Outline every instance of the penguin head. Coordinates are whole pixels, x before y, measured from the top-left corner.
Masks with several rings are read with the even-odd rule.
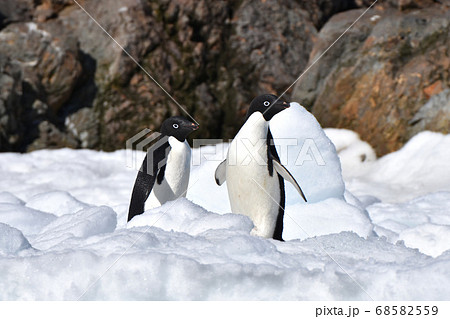
[[[259,112],[263,114],[264,119],[267,121],[271,120],[273,116],[289,107],[290,104],[280,99],[276,96],[272,94],[265,94],[254,98],[250,105],[249,109],[247,113],[247,119],[255,112]]]
[[[192,122],[183,117],[179,116],[175,116],[169,118],[164,121],[161,127],[161,134],[168,136],[172,136],[181,142],[185,141],[186,137],[192,132],[198,129],[199,125]]]

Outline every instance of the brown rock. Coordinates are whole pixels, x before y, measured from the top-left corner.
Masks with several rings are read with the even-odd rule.
[[[200,123],[201,130],[196,134],[205,138],[232,137],[240,126],[249,102],[255,95],[269,90],[275,92],[284,89],[292,82],[307,62],[308,54],[316,31],[307,14],[299,5],[285,1],[271,1],[261,4],[249,1],[244,3],[176,0],[145,3],[134,0],[130,0],[117,4],[101,5],[102,1],[85,3],[85,8],[174,98],[185,109]],[[65,28],[70,28],[80,41],[80,48],[97,61],[95,80],[99,90],[93,105],[99,117],[101,148],[109,150],[124,147],[125,140],[146,127],[157,130],[163,119],[170,115],[187,115],[81,10],[68,8],[60,12],[59,19]]]
[[[296,1],[279,0],[251,1],[163,0],[159,1],[117,0],[77,1],[96,21],[92,19],[71,0],[16,0],[17,6],[0,7],[0,14],[8,11],[6,24],[12,23],[1,31],[0,52],[21,65],[23,94],[16,94],[17,110],[24,109],[16,118],[21,127],[27,127],[27,134],[18,133],[22,149],[34,141],[31,148],[45,147],[46,143],[53,146],[94,147],[109,150],[123,148],[127,139],[144,128],[158,130],[161,122],[169,115],[186,115],[178,103],[202,125],[194,137],[231,138],[241,126],[249,103],[255,95],[265,92],[281,93],[296,79],[305,67],[317,36],[317,31],[334,13],[355,7],[354,0],[330,0]],[[345,108],[353,116],[359,112],[357,98]],[[149,76],[155,79],[177,102],[172,101]],[[379,101],[371,96],[367,101],[373,109]],[[356,44],[360,44],[361,35],[356,33],[352,36]],[[346,90],[353,87],[341,80],[339,86]],[[118,45],[95,23],[97,22],[116,40]],[[350,43],[342,51],[352,50]],[[118,43],[128,52],[123,52]],[[290,90],[285,97],[290,98]],[[31,20],[35,23],[22,23]]]
[[[317,32],[306,12],[298,2],[269,0],[263,2],[245,1],[239,6],[233,16],[232,24],[233,32],[230,37],[229,50],[219,81],[220,85],[219,102],[225,110],[223,136],[231,139],[242,124],[250,101],[257,95],[268,92],[280,94],[287,89],[305,67]],[[289,99],[289,91],[285,98]]]
[[[0,0],[0,29],[9,24],[15,22],[31,21],[32,19],[34,7],[34,0]]]
[[[297,1],[301,8],[307,12],[309,20],[312,22],[317,29],[321,29],[322,27],[330,17],[339,12],[353,9],[358,8],[354,0],[317,0],[315,1]]]
[[[77,148],[77,142],[59,130],[56,125],[50,122],[44,120],[38,124],[38,138],[36,139],[28,146],[27,150],[30,151],[46,148],[59,148],[64,147]]]
[[[433,95],[440,93],[443,89],[443,85],[441,80],[437,80],[439,81],[436,81],[430,85],[424,88],[424,90],[423,90],[427,98],[431,97]]]
[[[1,41],[0,48],[0,53],[13,59],[19,62],[21,66],[24,80],[38,96],[40,100],[49,105],[55,113],[69,98],[81,73],[81,65],[78,58],[78,47],[76,39],[72,37],[66,37],[63,42],[59,37],[52,35],[50,26],[30,22],[26,23],[12,24],[1,31],[0,36]]]
[[[93,108],[85,107],[67,116],[64,124],[66,129],[67,133],[71,140],[77,141],[76,145],[82,148],[90,148],[98,146],[99,142],[99,129],[98,116],[94,113]]]
[[[20,101],[22,94],[22,74],[20,66],[18,63],[0,55],[0,150],[7,151],[15,151],[20,150],[20,143],[22,142],[24,130],[19,120],[23,110],[21,106]]]
[[[366,140],[374,146],[379,155],[399,149],[411,136],[412,131],[408,129],[409,122],[428,99],[429,95],[449,86],[449,53],[448,49],[450,12],[446,6],[434,5],[428,8],[401,12],[384,8],[371,11],[349,30],[321,60],[297,83],[294,93],[294,99],[298,100],[311,109],[323,126],[349,128],[355,130]],[[320,32],[319,37],[311,53],[310,64],[361,14],[362,10],[355,10],[338,14],[332,17]]]
[[[76,4],[71,0],[41,0],[41,2],[36,8],[34,14],[34,20],[38,22],[43,22],[51,18],[56,17],[59,12],[63,10],[67,6]],[[78,2],[84,3],[84,1],[80,1]]]
[[[389,0],[385,1],[378,1],[376,4],[378,8],[384,8],[388,9],[390,8],[394,8],[400,11],[411,9],[426,8],[439,2],[439,3],[448,2],[448,0],[441,0],[437,1],[433,0]],[[355,0],[355,4],[359,7],[368,7],[376,0]]]
[[[409,122],[408,135],[412,136],[424,130],[439,131],[446,134],[450,134],[450,89],[447,89],[431,97],[419,110]]]

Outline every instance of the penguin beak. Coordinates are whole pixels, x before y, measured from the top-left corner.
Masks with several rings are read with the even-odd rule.
[[[191,123],[187,125],[186,126],[186,127],[194,131],[198,129],[199,127],[199,125],[195,123]]]
[[[290,107],[290,103],[288,102],[282,101],[280,100],[275,103],[276,107],[278,110],[279,111],[285,110],[286,109]]]
[[[290,107],[290,103],[283,101],[282,104],[282,106],[286,109]]]

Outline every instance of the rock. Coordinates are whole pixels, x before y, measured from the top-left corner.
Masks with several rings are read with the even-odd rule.
[[[98,117],[92,108],[85,107],[66,117],[65,124],[66,130],[70,138],[77,141],[77,147],[78,145],[82,148],[93,148],[99,144],[99,128]]]
[[[66,119],[66,124],[70,124],[69,134],[76,132],[74,136],[81,142],[80,146],[97,147],[107,150],[111,150],[124,147],[126,139],[146,126],[156,130],[155,122],[163,119],[167,112],[163,110],[158,117],[158,109],[165,109],[168,102],[167,98],[154,83],[112,39],[100,29],[98,25],[75,5],[62,10],[56,23],[62,28],[68,29],[79,41],[81,51],[91,58],[92,81],[90,86],[91,96],[83,104],[75,100],[68,109],[92,108],[84,110],[79,114]],[[116,2],[102,0],[94,2],[83,2],[83,6],[120,45],[137,61],[160,81],[159,73],[150,69],[143,59],[144,55],[158,46],[164,33],[161,26],[152,15],[149,5],[145,2],[137,0],[131,0]],[[91,121],[84,124],[82,118],[87,118],[87,112]],[[68,115],[74,112],[68,110]],[[152,92],[158,93],[153,96]]]
[[[37,24],[33,22],[25,23],[12,24],[5,28],[0,34],[2,41],[0,47],[0,53],[20,62],[24,79],[33,91],[37,93],[37,98],[41,100],[49,106],[55,112],[68,100],[80,76],[82,69],[79,61],[77,40],[74,37],[66,36],[63,42],[53,28],[51,24]]]
[[[268,92],[276,94],[280,94],[291,85],[306,65],[309,53],[312,48],[317,32],[313,24],[308,18],[308,14],[297,2],[271,1],[256,2],[252,1],[244,1],[238,8],[233,17],[233,33],[230,38],[231,55],[228,59],[228,63],[223,68],[229,84],[221,93],[226,98],[221,102],[231,108],[232,114],[226,116],[225,124],[228,128],[224,135],[231,138],[236,131],[236,122],[240,126],[248,108],[249,102],[257,95]]]
[[[314,1],[298,1],[298,5],[300,5],[302,9],[308,12],[308,19],[315,25],[316,29],[320,30],[329,18],[335,14],[344,11],[357,8],[356,1],[352,0],[318,0]],[[362,4],[358,5],[362,7]]]
[[[12,137],[19,136],[19,141],[10,141],[0,148],[2,149],[23,150],[23,143],[28,144],[37,138],[41,138],[33,146],[45,147],[49,141],[49,146],[57,147],[73,145],[72,143],[59,145],[56,141],[66,139],[62,136],[58,138],[54,137],[59,134],[57,114],[65,103],[69,101],[74,90],[77,85],[82,73],[78,44],[75,38],[69,35],[60,33],[60,29],[54,29],[52,24],[39,24],[32,22],[10,24],[0,32],[0,55],[6,56],[20,67],[21,74],[20,85],[23,93],[13,104],[9,109],[16,109],[15,113],[8,114],[18,127],[23,128],[18,132],[12,133]]]
[[[421,8],[425,8],[435,3],[441,1],[427,0],[388,0],[387,3],[388,4],[393,7],[399,10],[404,11],[402,10]]]
[[[159,1],[119,0],[77,1],[117,42],[116,44],[73,0],[7,0],[3,6],[0,0],[0,56],[8,57],[0,74],[3,85],[0,103],[0,151],[9,150],[23,151],[47,147],[81,147],[111,150],[125,147],[125,141],[146,127],[157,131],[164,118],[173,115],[186,115],[179,105],[202,125],[192,138],[232,138],[242,124],[250,101],[262,92],[283,93],[301,73],[362,11],[345,11],[358,7],[366,7],[371,4],[364,0],[329,0],[297,1],[275,0],[251,1],[163,0]],[[343,37],[305,76],[295,90],[296,96],[292,97],[289,89],[284,98],[314,104],[314,110],[324,122],[343,126],[354,125],[363,138],[379,144],[389,140],[388,146],[378,146],[377,150],[382,153],[395,148],[408,138],[409,131],[402,128],[397,132],[392,128],[399,123],[408,123],[428,98],[448,88],[448,77],[444,73],[447,59],[442,44],[446,33],[443,18],[445,10],[431,0],[389,0],[382,3]],[[387,105],[399,105],[396,111],[390,110],[389,125],[384,123],[381,114],[386,113]],[[371,106],[371,112],[360,111],[359,103]],[[436,21],[430,21],[434,9],[440,11]],[[393,95],[389,85],[399,85],[398,93]],[[366,121],[374,115],[377,120],[366,128]],[[377,139],[377,125],[386,137]],[[372,101],[382,104],[377,114]],[[345,119],[333,120],[341,113],[346,115]],[[425,82],[409,74],[421,74]],[[163,87],[176,101],[167,96],[159,85]],[[338,105],[348,104],[343,113]],[[421,21],[423,12],[425,12],[425,25]],[[330,112],[322,107],[330,104]],[[429,54],[426,59],[420,52]],[[417,84],[420,90],[412,90]],[[367,86],[362,80],[368,78]],[[401,52],[401,58],[394,57]]]
[[[0,0],[0,29],[1,29],[10,23],[22,21],[31,21],[33,15],[34,5],[35,0],[13,0],[15,1],[7,0]]]
[[[433,96],[423,105],[409,122],[408,133],[409,136],[413,136],[422,131],[426,130],[435,131],[439,131],[446,134],[450,134],[450,89],[445,89],[445,90]]]
[[[425,8],[438,2],[441,3],[449,0],[437,0],[439,1],[431,0],[388,0],[386,1],[379,1],[375,5],[379,8],[394,8],[401,11],[409,9]],[[355,0],[355,4],[359,7],[369,7],[375,0]]]
[[[11,61],[11,59],[4,56],[0,55],[0,150],[5,151],[13,151],[17,149],[22,141],[24,130],[19,120],[23,111],[20,102],[22,94],[22,74],[20,66],[16,61]]]
[[[305,65],[316,31],[306,12],[299,5],[281,1],[273,1],[257,5],[258,13],[252,8],[253,2],[248,1],[241,4],[233,2],[187,1],[176,0],[147,3],[134,0],[130,0],[117,4],[102,5],[102,1],[85,3],[85,8],[174,98],[185,109],[202,125],[197,135],[205,138],[232,137],[241,125],[249,102],[255,95],[268,90],[276,92],[289,85]],[[99,147],[108,150],[124,147],[126,140],[144,128],[158,130],[163,119],[170,115],[187,115],[82,11],[72,8],[60,11],[59,20],[62,26],[71,29],[80,42],[80,48],[96,61],[95,83],[98,89],[94,103],[94,113],[98,115],[99,131]],[[249,24],[256,24],[256,28],[248,29]],[[299,59],[296,52],[305,52]]]
[[[55,18],[59,12],[63,10],[67,6],[75,4],[72,0],[0,0],[0,29],[11,23],[18,22],[29,22],[33,21],[38,22],[43,22],[51,18]]]
[[[41,0],[34,13],[34,20],[38,22],[43,22],[51,18],[55,18],[59,12],[63,10],[66,7],[75,3],[71,0]]]
[[[89,140],[93,143],[82,143],[79,136],[68,135],[64,126],[65,118],[69,115],[84,107],[91,107],[97,90],[94,81],[96,63],[91,57],[80,50],[78,42],[72,34],[72,30],[63,28],[58,21],[52,20],[45,23],[22,23],[12,24],[0,32],[0,39],[5,40],[0,43],[0,55],[7,56],[20,66],[22,75],[21,84],[24,93],[15,101],[15,107],[22,110],[21,115],[14,118],[22,126],[22,137],[19,144],[26,144],[15,147],[2,143],[0,150],[10,149],[23,151],[26,147],[30,150],[48,147],[79,147],[83,144],[87,147],[94,147],[98,145],[98,138]],[[97,117],[95,114],[88,124],[82,123],[83,128],[89,127]]]
[[[344,35],[305,75],[296,85],[293,94],[293,99],[310,108],[323,126],[348,128],[356,131],[376,149],[379,156],[395,150],[402,146],[416,131],[410,129],[410,122],[432,94],[450,86],[449,78],[450,60],[448,49],[450,13],[448,6],[436,4],[426,8],[409,10],[400,12],[391,8],[378,8],[369,12]],[[309,59],[310,65],[364,10],[360,9],[336,14],[325,25],[320,32]],[[435,130],[445,131],[441,126],[430,123],[426,126]]]
[[[21,97],[21,108],[27,110],[17,120],[27,130],[20,142],[21,150],[63,146],[99,148],[111,150],[124,147],[126,140],[144,128],[158,130],[163,119],[171,115],[186,115],[177,103],[202,124],[196,135],[205,138],[232,138],[241,125],[249,102],[256,95],[267,91],[279,93],[289,86],[305,66],[318,28],[335,12],[353,7],[353,1],[321,0],[297,3],[283,0],[253,1],[215,1],[174,0],[154,1],[126,0],[119,2],[106,0],[78,2],[130,55],[131,59],[75,2],[68,0],[40,0],[23,6],[27,13],[26,18],[19,9],[8,6],[8,16],[16,15],[16,23],[8,25],[0,34],[5,40],[0,45],[0,53],[20,62],[23,75],[24,93]],[[172,101],[148,75],[152,76],[177,102]],[[134,62],[138,61],[145,71]]]
[[[62,105],[68,100],[76,84],[77,80],[81,73],[81,66],[78,60],[78,48],[76,39],[68,37],[62,41],[57,37],[54,36],[46,30],[47,26],[31,22],[27,23],[12,24],[1,31],[0,36],[2,41],[0,45],[0,54],[7,56],[16,61],[20,64],[22,71],[23,77],[28,87],[28,93],[33,92],[35,97],[48,105],[53,111],[57,112]]]
[[[58,148],[65,147],[76,148],[78,145],[76,141],[69,137],[65,134],[54,124],[48,121],[44,120],[38,124],[38,138],[33,141],[28,147],[27,150],[30,151],[37,150],[45,148]]]

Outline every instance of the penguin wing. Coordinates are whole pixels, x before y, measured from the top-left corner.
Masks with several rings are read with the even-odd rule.
[[[127,221],[129,221],[135,216],[143,213],[145,208],[145,203],[149,196],[154,186],[156,179],[158,179],[158,184],[161,184],[165,171],[165,160],[171,148],[167,140],[161,139],[149,148],[137,176],[132,193]]]
[[[290,173],[277,159],[273,158],[272,157],[273,162],[273,166],[276,172],[283,177],[283,178],[291,183],[302,197],[306,203],[308,201],[307,200],[301,188],[295,179]]]
[[[225,182],[226,178],[226,159],[220,163],[215,172],[215,178],[216,184],[220,186]]]
[[[280,159],[277,153],[272,134],[269,127],[267,137],[268,148],[267,151],[268,152],[269,168],[269,172],[271,171],[270,164],[272,164],[272,166],[278,174],[282,176],[286,180],[290,182],[295,188],[300,195],[301,195],[305,202],[308,202],[301,188],[295,179],[285,167],[281,164]]]

